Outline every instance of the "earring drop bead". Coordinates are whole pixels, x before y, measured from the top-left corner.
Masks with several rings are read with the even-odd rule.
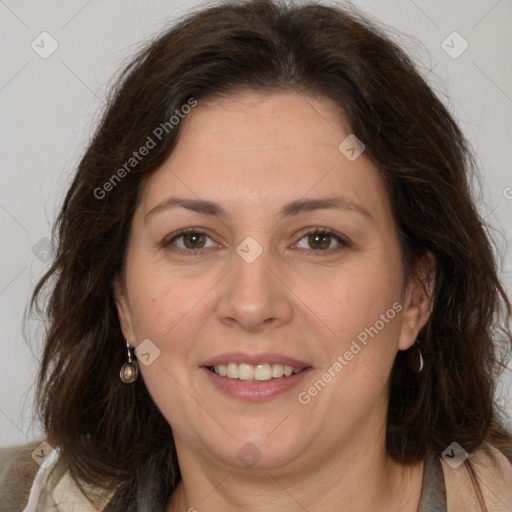
[[[129,344],[129,340],[126,340],[127,350],[127,356],[128,362],[124,363],[120,371],[120,378],[123,383],[128,384],[135,382],[138,376],[138,364],[136,360],[132,360],[131,353],[131,349]]]

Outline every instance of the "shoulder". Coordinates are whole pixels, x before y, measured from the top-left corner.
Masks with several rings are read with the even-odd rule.
[[[470,454],[467,460],[470,464],[479,483],[483,497],[489,512],[510,512],[512,508],[512,463],[503,453],[487,443],[485,446]],[[468,464],[462,464],[458,467],[454,467],[442,459],[443,470],[446,484],[448,512],[480,512],[480,508],[477,493],[474,488]]]
[[[40,445],[41,441],[34,441],[23,445],[0,447],[0,510],[5,511],[14,511],[22,510],[26,505],[34,478],[39,468],[39,466],[31,456],[34,451]]]
[[[80,488],[72,476],[67,465],[58,454],[59,450],[51,450],[52,446],[42,441],[35,441],[24,445],[0,448],[0,512],[19,512],[27,507],[27,510],[39,510],[41,505],[41,498],[44,502],[44,510],[51,509],[58,503],[61,512],[97,512],[104,509],[114,494],[101,489],[93,488],[82,482]],[[38,456],[43,457],[41,466],[35,461]],[[85,489],[86,495],[81,492]]]

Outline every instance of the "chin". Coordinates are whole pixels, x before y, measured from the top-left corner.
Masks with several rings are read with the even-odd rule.
[[[221,462],[228,466],[255,471],[265,471],[276,470],[292,464],[306,451],[311,444],[309,440],[299,428],[292,429],[277,422],[260,421],[258,425],[253,421],[250,429],[243,426],[237,429],[233,428],[229,430],[233,437],[225,436],[213,443],[211,437],[203,440],[203,444],[216,460]]]

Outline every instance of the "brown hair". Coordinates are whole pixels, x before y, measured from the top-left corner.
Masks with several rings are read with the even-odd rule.
[[[313,3],[291,6],[267,0],[222,3],[190,14],[144,48],[122,72],[97,130],[78,167],[54,228],[55,260],[34,291],[30,307],[37,306],[47,285],[52,287],[46,307],[48,328],[38,382],[38,407],[50,442],[60,446],[74,476],[96,486],[118,490],[109,510],[164,510],[165,502],[181,477],[170,427],[153,402],[141,378],[131,387],[121,383],[118,372],[125,359],[125,345],[113,296],[113,285],[121,275],[131,221],[143,181],[167,159],[175,144],[181,125],[164,131],[155,147],[106,191],[105,185],[152,133],[192,98],[197,101],[219,94],[231,95],[243,89],[265,92],[298,91],[334,100],[353,133],[366,145],[365,155],[377,166],[386,183],[399,233],[405,267],[412,277],[415,266],[429,250],[436,258],[433,313],[417,339],[425,358],[425,369],[416,377],[407,369],[406,352],[399,352],[392,370],[386,443],[388,455],[404,463],[422,460],[429,452],[441,453],[455,440],[470,453],[488,441],[512,459],[512,439],[500,424],[493,398],[501,361],[491,334],[502,319],[502,354],[508,355],[512,339],[507,323],[511,315],[511,306],[498,279],[492,247],[471,196],[468,173],[475,167],[469,146],[455,122],[404,53],[383,31],[355,12]]]

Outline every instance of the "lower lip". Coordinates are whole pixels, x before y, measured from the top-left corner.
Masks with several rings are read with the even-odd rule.
[[[312,369],[311,367],[306,368],[299,373],[280,378],[272,379],[268,381],[245,381],[221,376],[209,370],[205,367],[201,367],[201,370],[206,376],[220,391],[233,398],[249,401],[261,401],[270,399],[288,391],[298,384]]]

